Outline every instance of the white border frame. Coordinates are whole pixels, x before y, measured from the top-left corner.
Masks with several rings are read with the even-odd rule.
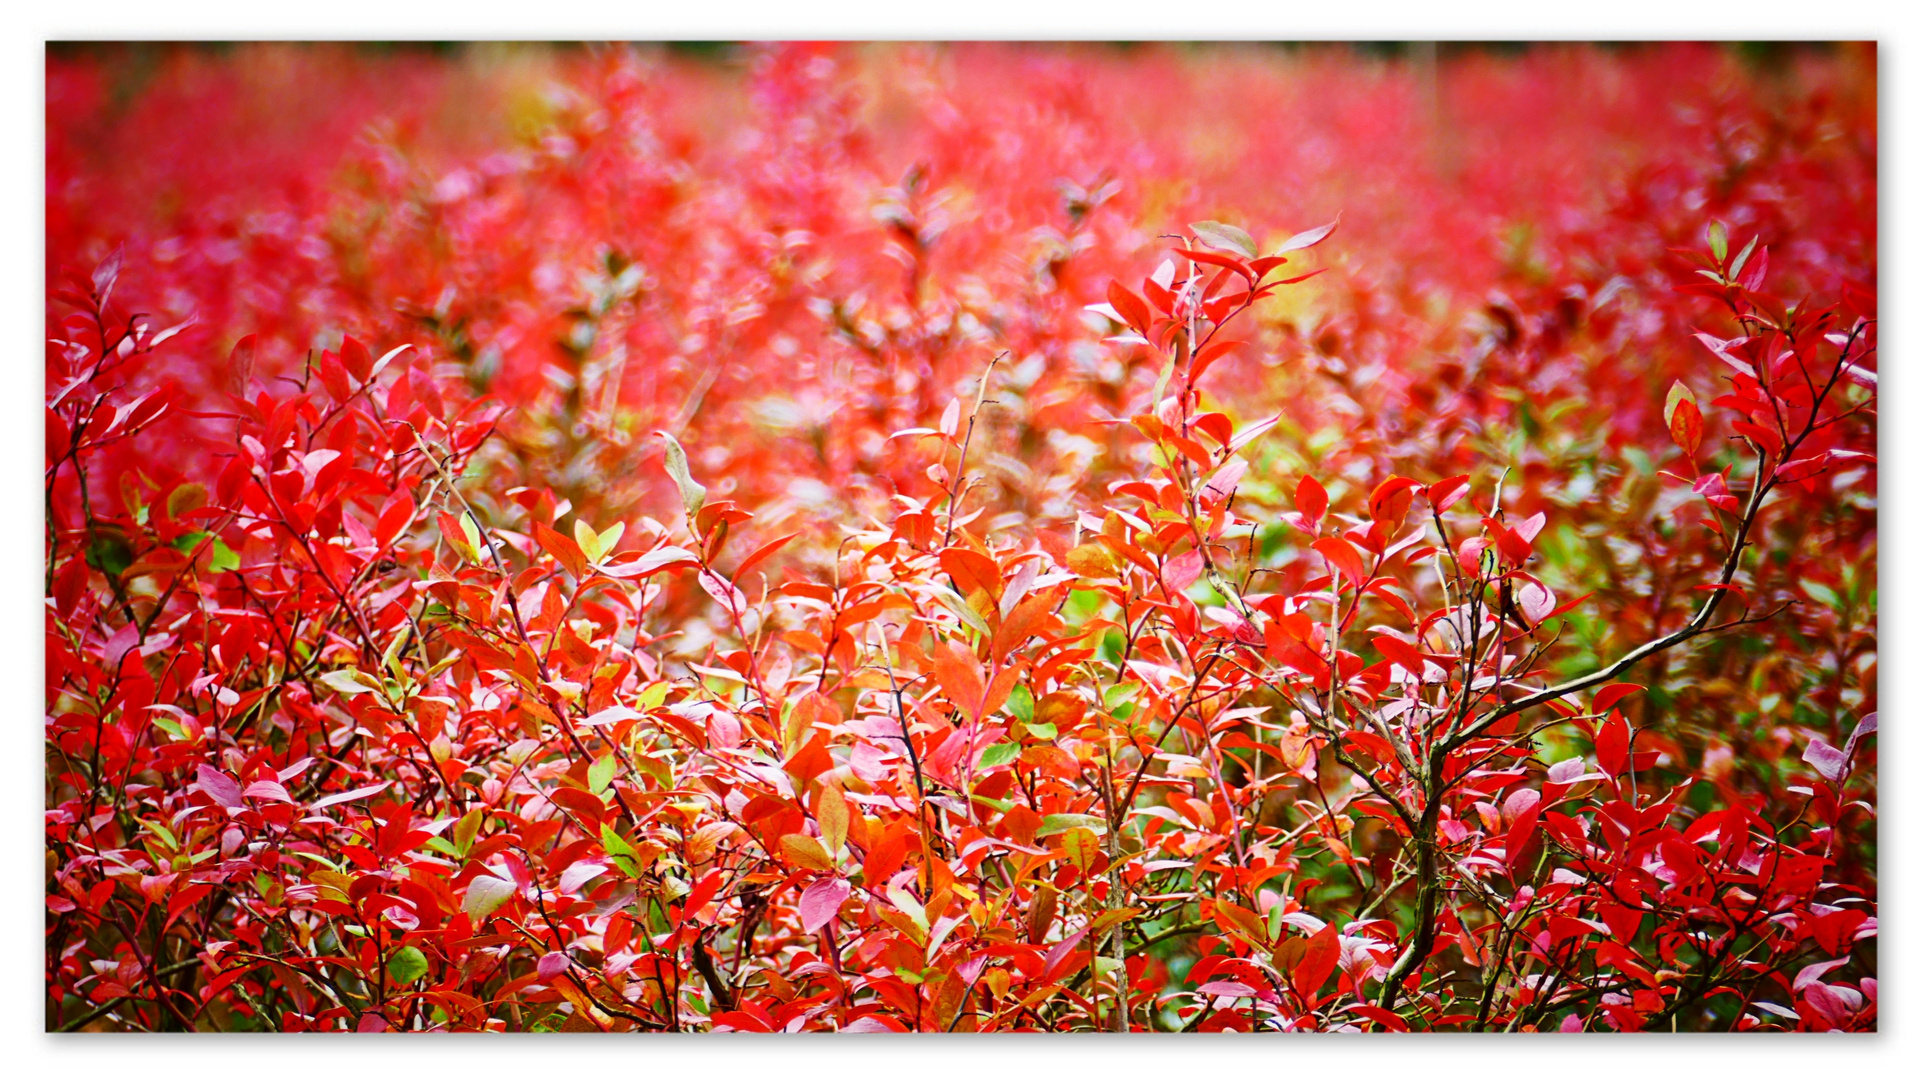
[[[1898,784],[1882,784],[1882,1033],[1874,1036],[1592,1036],[1243,1039],[868,1036],[855,1039],[729,1037],[618,1039],[557,1036],[291,1040],[269,1036],[56,1037],[43,1033],[40,702],[43,683],[40,496],[41,400],[23,388],[5,396],[10,422],[0,423],[0,567],[0,660],[10,701],[0,797],[0,866],[16,868],[3,895],[0,1031],[13,1038],[11,1076],[138,1070],[140,1077],[203,1076],[209,1065],[231,1076],[330,1077],[378,1063],[489,1077],[526,1070],[678,1072],[697,1077],[756,1069],[781,1078],[884,1073],[914,1079],[1068,1069],[1150,1077],[1202,1069],[1219,1076],[1340,1075],[1349,1070],[1413,1072],[1424,1080],[1458,1076],[1618,1077],[1624,1067],[1766,1076],[1876,1075],[1913,1048],[1915,923],[1904,847],[1913,833],[1912,805]],[[527,4],[331,0],[323,4],[95,0],[7,14],[1,144],[15,149],[5,173],[14,211],[4,216],[6,337],[26,386],[40,386],[44,307],[44,43],[50,39],[1093,39],[1473,40],[1478,39],[1871,39],[1880,41],[1882,193],[1903,190],[1892,178],[1912,176],[1916,80],[1904,67],[1916,16],[1870,0],[1698,2],[1615,0],[1602,6],[1478,0],[1389,0],[1366,5],[1221,3],[1212,5],[975,0],[949,5],[734,0],[700,5]],[[1881,656],[1910,655],[1919,605],[1911,562],[1918,425],[1882,428],[1882,549]],[[1904,356],[1904,313],[1920,310],[1902,256],[1915,250],[1915,220],[1882,197],[1883,356]],[[1914,711],[1913,667],[1882,664],[1883,761],[1904,778],[1920,765],[1903,729]],[[1903,368],[1882,363],[1882,413],[1898,416],[1910,400]]]

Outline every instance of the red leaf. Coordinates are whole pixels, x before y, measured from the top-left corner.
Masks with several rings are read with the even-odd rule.
[[[310,804],[308,810],[318,810],[378,794],[390,786],[394,781],[388,780],[374,785],[357,788],[325,797]]]
[[[984,591],[991,597],[997,600],[1001,592],[1002,584],[999,568],[993,559],[967,548],[955,546],[942,550],[940,557],[941,566],[953,580],[955,587],[963,597],[978,591]]]
[[[1616,683],[1603,688],[1595,694],[1590,712],[1596,715],[1603,715],[1612,710],[1620,700],[1633,693],[1643,691],[1644,687],[1638,684],[1624,683]]]
[[[1347,1006],[1347,1011],[1371,1021],[1389,1031],[1398,1032],[1406,1032],[1410,1030],[1406,1021],[1391,1011],[1370,1004],[1355,1004]]]
[[[1294,498],[1295,505],[1302,516],[1312,523],[1317,523],[1325,514],[1328,504],[1327,491],[1310,475],[1303,475],[1296,487]]]
[[[1391,528],[1397,529],[1410,508],[1413,491],[1419,486],[1416,481],[1401,476],[1392,476],[1375,487],[1369,498],[1369,514],[1374,520],[1384,522]]]
[[[1199,579],[1204,567],[1203,555],[1197,550],[1192,550],[1167,560],[1163,567],[1162,576],[1165,587],[1169,596],[1180,593]]]
[[[1246,261],[1226,255],[1199,249],[1174,249],[1173,254],[1177,257],[1185,258],[1192,261],[1225,268],[1246,277],[1250,283],[1255,280],[1254,275]]]
[[[375,537],[376,543],[383,548],[391,544],[411,522],[417,510],[416,504],[409,491],[402,489],[395,492],[384,507],[376,524]]]
[[[1384,634],[1373,635],[1371,641],[1379,652],[1392,664],[1417,679],[1425,676],[1425,660],[1415,648],[1400,640]]]
[[[1117,281],[1109,283],[1107,294],[1109,302],[1133,330],[1144,334],[1151,323],[1151,314],[1145,302],[1136,294]]]
[[[1312,548],[1323,556],[1351,586],[1357,587],[1367,579],[1361,558],[1352,545],[1337,537],[1326,537],[1314,542]]]
[[[1594,743],[1597,762],[1602,770],[1610,776],[1619,777],[1627,766],[1627,757],[1631,734],[1628,724],[1618,712],[1611,712],[1595,737]]]
[[[734,573],[733,578],[737,581],[750,569],[776,552],[782,547],[800,534],[794,531],[762,545],[744,559]]]
[[[256,365],[257,336],[249,333],[237,342],[230,353],[227,374],[227,390],[236,398],[245,396]]]
[[[1694,401],[1683,399],[1673,402],[1669,424],[1670,433],[1678,446],[1686,452],[1690,459],[1697,457],[1704,427],[1703,417]]]
[[[1213,362],[1230,350],[1242,344],[1241,340],[1218,340],[1210,343],[1194,357],[1188,376],[1189,382],[1197,382],[1201,376]]]
[[[1295,988],[1304,996],[1316,995],[1336,968],[1341,954],[1337,931],[1331,922],[1307,939],[1299,960],[1289,975]]]
[[[1469,475],[1463,474],[1438,481],[1427,488],[1426,494],[1436,513],[1443,513],[1463,496],[1470,479]]]

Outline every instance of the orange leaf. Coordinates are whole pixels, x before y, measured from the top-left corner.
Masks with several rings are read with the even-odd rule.
[[[1692,400],[1681,399],[1674,402],[1670,412],[1669,427],[1674,441],[1686,452],[1690,459],[1696,457],[1701,443],[1704,424],[1702,415]]]
[[[956,546],[945,549],[940,556],[942,568],[951,576],[958,591],[964,596],[969,596],[975,592],[984,591],[997,602],[1002,586],[998,565],[990,558],[970,549]]]
[[[783,546],[798,536],[798,532],[787,534],[760,546],[742,561],[732,576],[737,582],[750,569],[779,550]]]
[[[982,665],[972,652],[951,643],[942,643],[935,648],[933,658],[934,678],[950,701],[961,709],[971,718],[978,719],[986,694],[986,686]]]
[[[546,552],[557,560],[578,580],[587,577],[587,561],[583,551],[576,542],[544,524],[536,521],[533,526],[534,536]]]

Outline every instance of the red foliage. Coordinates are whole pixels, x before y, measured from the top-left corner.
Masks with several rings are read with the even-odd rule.
[[[487,1030],[1870,1030],[1876,1025],[1876,137],[1872,51],[1788,51],[1771,73],[1709,46],[1448,53],[1433,67],[1342,50],[784,47],[747,50],[745,69],[627,49],[399,54],[286,47],[60,51],[48,59],[47,1026],[60,1029]]]

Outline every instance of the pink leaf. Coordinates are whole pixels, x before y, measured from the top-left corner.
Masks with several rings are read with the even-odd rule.
[[[1851,1011],[1841,997],[1831,988],[1822,983],[1815,982],[1807,985],[1802,991],[1803,998],[1809,1007],[1832,1026],[1839,1027],[1844,1025]]]
[[[1339,223],[1337,218],[1332,223],[1295,234],[1277,248],[1274,254],[1283,254],[1290,251],[1309,248],[1319,243],[1333,233]]]
[[[834,919],[851,892],[851,887],[844,879],[832,877],[817,880],[804,891],[800,899],[799,908],[803,926],[808,933],[814,933]]]
[[[1706,333],[1696,333],[1695,337],[1703,343],[1716,357],[1743,374],[1751,378],[1756,376],[1754,367],[1732,355],[1728,350],[1743,343],[1747,340],[1744,336],[1724,341]]]
[[[1509,824],[1540,803],[1540,792],[1530,788],[1519,788],[1511,793],[1503,803],[1502,814]]]
[[[1537,625],[1551,614],[1555,607],[1555,598],[1553,593],[1542,585],[1531,581],[1524,581],[1516,591],[1516,599],[1521,610],[1530,623]]]
[[[1849,736],[1843,752],[1847,759],[1851,761],[1860,740],[1866,736],[1873,734],[1877,731],[1877,712],[1868,714],[1856,726]]]
[[[1198,989],[1199,993],[1219,996],[1255,998],[1259,996],[1259,990],[1241,982],[1230,980],[1215,980],[1202,985]]]
[[[537,971],[541,981],[550,982],[569,969],[571,962],[569,957],[564,951],[548,952],[537,961]]]
[[[1557,763],[1550,767],[1546,778],[1551,782],[1559,784],[1572,784],[1582,777],[1586,769],[1585,761],[1580,758],[1571,758]]]
[[[1838,783],[1847,770],[1848,756],[1815,735],[1803,755],[1803,760],[1809,764],[1828,781]]]
[[[391,785],[393,781],[383,781],[381,783],[334,794],[316,801],[309,806],[309,810],[317,810],[379,794]]]
[[[1202,489],[1202,495],[1217,498],[1225,498],[1233,494],[1248,469],[1248,463],[1243,459],[1237,458],[1218,470]]]
[[[1203,555],[1197,550],[1186,552],[1167,561],[1163,570],[1163,581],[1169,595],[1181,593],[1200,578],[1204,565]]]
[[[597,877],[607,872],[608,868],[604,863],[584,860],[572,864],[560,875],[559,886],[562,892],[578,894],[583,886]]]
[[[249,785],[242,794],[248,799],[263,799],[290,803],[294,801],[283,785],[275,781],[259,780]]]
[[[1793,990],[1799,991],[1816,982],[1826,973],[1847,963],[1849,957],[1842,957],[1839,959],[1821,962],[1809,965],[1799,970],[1793,980]]]
[[[202,764],[197,769],[197,783],[200,788],[222,806],[235,809],[245,808],[241,788],[236,780],[214,767]]]

